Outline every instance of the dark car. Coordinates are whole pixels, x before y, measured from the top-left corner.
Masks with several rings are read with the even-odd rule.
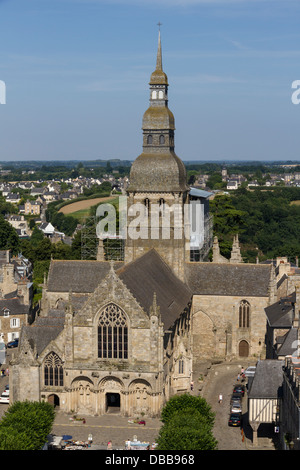
[[[14,340],[7,343],[7,348],[13,348],[18,347],[19,340],[17,339]]]
[[[242,424],[242,414],[240,413],[231,413],[229,417],[228,424],[229,426],[233,426],[240,427]]]
[[[240,384],[237,384],[234,386],[233,393],[241,393],[242,396],[244,396],[245,392],[245,386]]]
[[[237,401],[241,402],[243,397],[242,393],[238,392],[234,392],[231,397],[231,399],[230,403],[232,404],[232,403]]]

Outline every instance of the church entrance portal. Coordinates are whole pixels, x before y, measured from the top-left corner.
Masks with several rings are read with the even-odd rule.
[[[249,345],[247,341],[243,340],[239,343],[239,356],[242,357],[248,357],[249,353]]]
[[[59,407],[60,403],[59,397],[55,394],[52,394],[48,396],[48,403],[54,407]]]
[[[107,393],[106,396],[106,412],[109,413],[119,413],[120,411],[120,394],[118,393]]]

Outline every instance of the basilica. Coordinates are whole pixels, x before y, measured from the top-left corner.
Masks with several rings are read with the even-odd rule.
[[[96,260],[51,260],[49,272],[44,282],[40,313],[32,324],[22,328],[18,351],[10,363],[10,391],[12,401],[22,400],[47,401],[66,412],[90,415],[100,415],[113,412],[132,417],[159,416],[162,406],[172,395],[189,391],[191,380],[198,382],[199,365],[214,360],[227,360],[265,357],[266,318],[264,309],[277,300],[276,272],[273,264],[245,264],[240,256],[238,236],[234,240],[231,257],[228,261],[220,255],[217,239],[212,240],[207,193],[188,187],[185,166],[175,152],[175,118],[168,105],[168,78],[163,70],[160,32],[159,34],[156,67],[150,78],[150,104],[143,116],[143,151],[132,164],[127,195],[128,206],[139,204],[146,212],[158,204],[162,212],[168,207],[176,205],[182,215],[193,200],[202,208],[202,225],[199,233],[190,237],[178,235],[178,224],[173,213],[169,219],[168,238],[163,235],[161,218],[156,219],[155,236],[125,238],[124,259],[116,261],[107,260],[100,249]],[[192,221],[186,217],[181,217],[185,233],[191,233]],[[212,247],[213,261],[208,261],[206,256]]]

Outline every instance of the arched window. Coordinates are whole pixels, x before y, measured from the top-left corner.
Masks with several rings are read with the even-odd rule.
[[[178,372],[179,374],[183,374],[184,372],[184,360],[180,359],[178,362]]]
[[[145,198],[144,201],[144,205],[146,209],[145,212],[147,214],[149,213],[150,205],[150,200],[147,198]]]
[[[63,364],[59,356],[56,353],[52,352],[46,356],[44,363],[44,386],[63,386]]]
[[[250,304],[246,300],[242,300],[240,303],[239,310],[239,327],[242,328],[249,328],[250,324]]]
[[[159,139],[159,143],[162,144],[166,143],[165,142],[165,138],[164,135],[160,135]]]
[[[107,305],[100,315],[98,325],[98,357],[102,359],[128,359],[128,328],[126,314],[116,305],[112,303]]]
[[[153,140],[152,135],[148,135],[147,140],[147,144],[152,144]]]

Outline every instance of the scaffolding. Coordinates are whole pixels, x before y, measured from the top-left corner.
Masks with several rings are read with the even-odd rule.
[[[98,220],[96,216],[91,216],[86,219],[84,224],[81,229],[81,260],[93,260],[106,261],[110,260],[119,261],[124,261],[124,240],[122,236],[116,234],[102,240],[97,236],[96,227]]]

